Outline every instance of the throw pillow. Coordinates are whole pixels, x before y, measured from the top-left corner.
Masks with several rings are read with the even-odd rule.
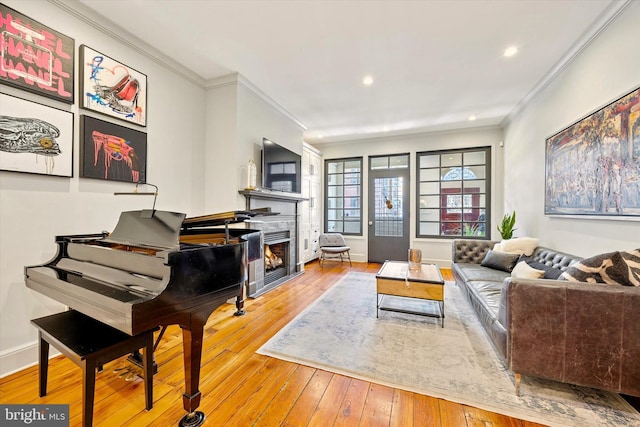
[[[531,267],[535,269],[544,271],[544,277],[542,278],[549,279],[558,279],[563,272],[562,270],[553,267],[540,262],[536,261],[528,256],[522,255],[518,261],[524,261]]]
[[[489,250],[480,265],[487,267],[508,272],[511,272],[516,264],[519,258],[519,254],[511,254]]]
[[[593,283],[602,283],[615,285],[640,286],[640,249],[636,249],[628,252],[613,252],[601,254],[585,259],[574,264],[568,268],[560,277],[561,280],[575,281]]]
[[[524,261],[519,261],[513,269],[510,275],[515,278],[529,278],[536,279],[544,277],[545,272],[544,270],[540,270],[533,268]]]
[[[517,238],[502,240],[500,244],[501,250],[502,252],[523,254],[529,256],[531,256],[539,243],[539,239],[530,237],[519,237]]]

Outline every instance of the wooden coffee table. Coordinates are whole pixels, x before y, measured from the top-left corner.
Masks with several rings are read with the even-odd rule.
[[[377,301],[377,317],[380,310],[394,311],[425,316],[440,318],[442,327],[444,327],[444,282],[438,266],[434,264],[420,264],[420,270],[414,271],[409,270],[409,263],[400,261],[386,261],[376,275]],[[436,301],[437,302],[438,312],[417,311],[392,307],[384,305],[384,299],[385,295]]]

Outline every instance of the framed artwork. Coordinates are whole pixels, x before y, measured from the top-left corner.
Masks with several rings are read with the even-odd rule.
[[[583,118],[554,135],[546,139],[545,164],[545,215],[583,215],[587,217],[598,217],[640,220],[640,87]]]
[[[146,182],[147,150],[147,134],[136,130],[94,118],[83,114],[81,121],[81,144],[80,149],[81,177],[115,181],[132,182]]]
[[[4,94],[0,94],[0,170],[68,177],[73,177],[73,136],[74,122],[73,113],[65,111]]]
[[[55,99],[70,104],[74,104],[74,70],[75,40],[64,35],[0,3],[0,82]]]
[[[81,107],[124,120],[137,125],[146,126],[147,109],[146,105],[147,87],[147,76],[111,58],[84,45],[80,46],[80,54],[81,86],[80,91],[82,99]]]

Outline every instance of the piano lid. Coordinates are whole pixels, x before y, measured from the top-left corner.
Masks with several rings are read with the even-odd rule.
[[[113,232],[104,240],[112,243],[170,249],[175,250],[179,248],[179,243],[180,229],[183,221],[186,215],[182,213],[154,210],[123,211]]]
[[[185,219],[183,223],[183,228],[187,229],[191,228],[216,226],[241,222],[243,222],[255,216],[262,216],[277,215],[280,213],[273,213],[270,208],[261,208],[248,211],[232,211],[221,213],[192,217]]]

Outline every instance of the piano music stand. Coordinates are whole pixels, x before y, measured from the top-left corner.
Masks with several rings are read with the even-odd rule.
[[[83,373],[82,412],[83,427],[92,427],[96,368],[115,359],[144,347],[143,370],[144,380],[146,409],[150,410],[153,405],[153,333],[155,329],[133,336],[127,334],[74,310],[64,312],[32,320],[31,322],[39,331],[39,391],[40,397],[45,397],[47,389],[49,344],[53,346],[82,369]]]

